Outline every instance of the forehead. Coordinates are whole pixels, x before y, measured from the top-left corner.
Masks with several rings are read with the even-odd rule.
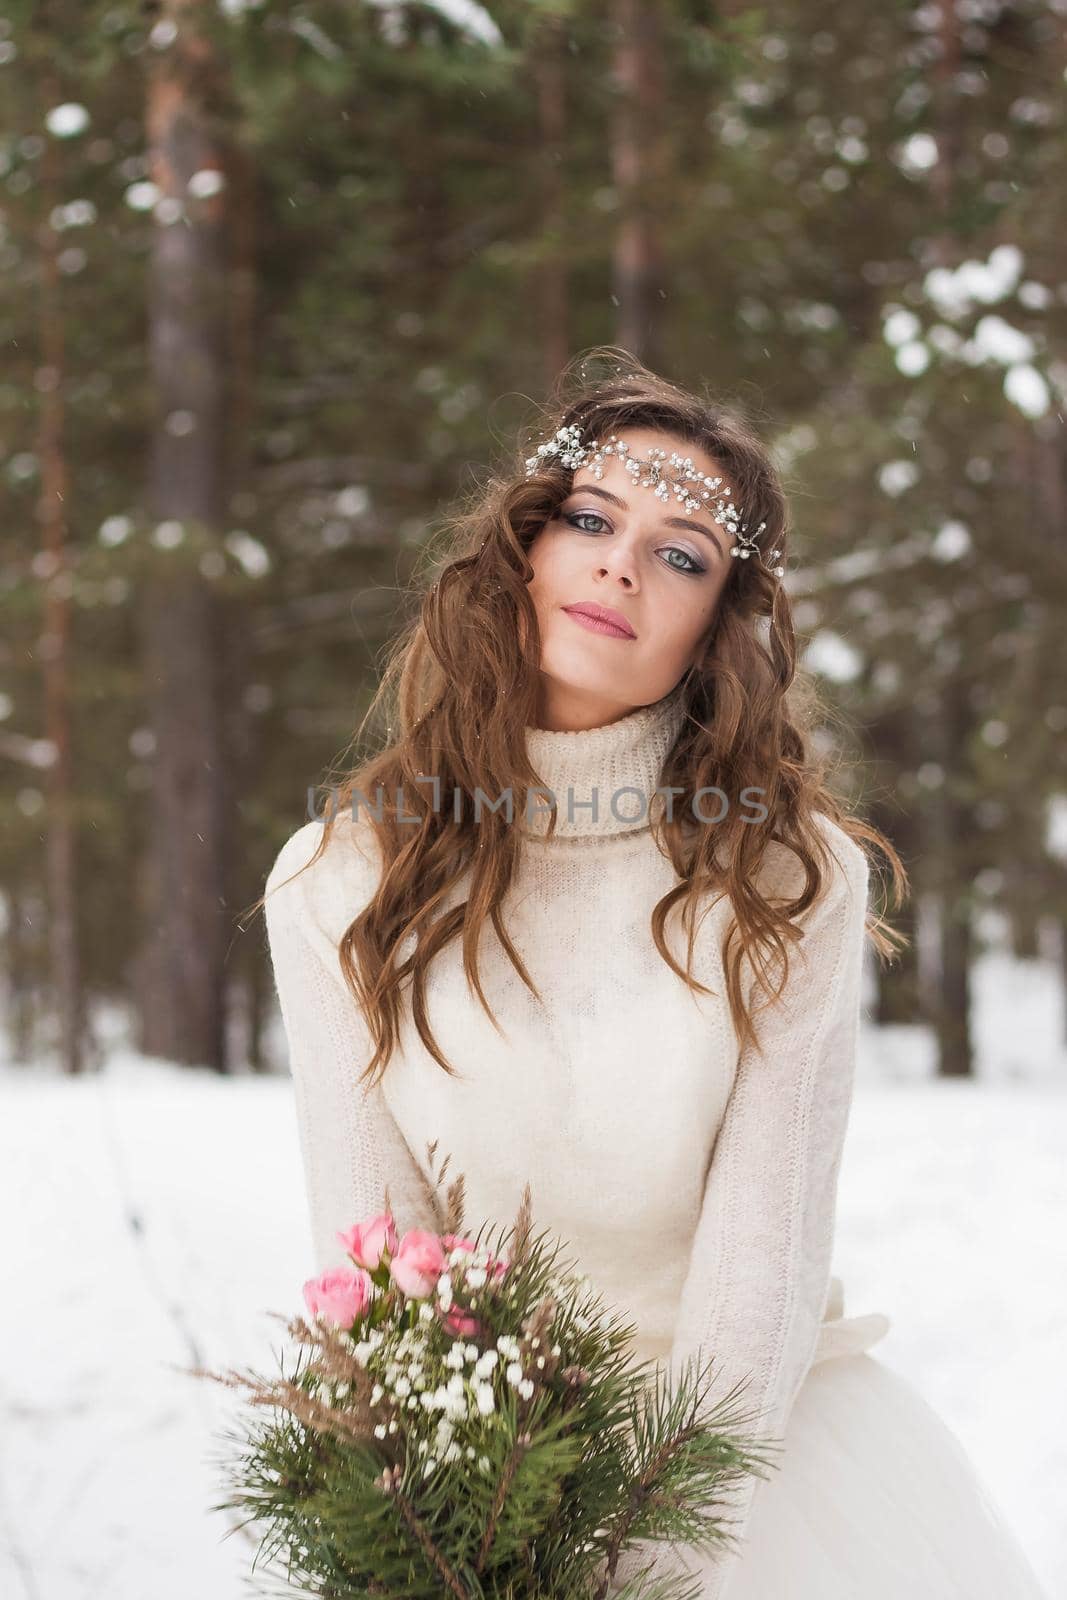
[[[628,448],[628,456],[643,463],[649,461],[651,449],[665,452],[665,458],[655,457],[666,476],[670,474],[670,456],[676,453],[683,461],[689,457],[693,470],[721,480],[715,492],[721,495],[731,482],[717,461],[698,445],[680,436],[652,428],[620,426],[602,429],[594,441],[602,448],[614,433]],[[613,453],[600,461],[601,479],[594,478],[592,463],[575,469],[572,484],[576,490],[599,481],[613,488],[633,481],[622,460]]]

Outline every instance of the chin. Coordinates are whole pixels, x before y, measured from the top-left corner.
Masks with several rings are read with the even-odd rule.
[[[583,656],[582,650],[569,646],[564,650],[545,649],[542,655],[541,674],[543,680],[550,683],[557,691],[575,695],[586,695],[605,700],[616,701],[620,699],[620,685],[617,673],[614,677],[601,663],[593,663]]]

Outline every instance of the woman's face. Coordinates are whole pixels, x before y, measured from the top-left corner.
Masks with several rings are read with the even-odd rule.
[[[712,630],[720,595],[731,572],[731,537],[709,509],[687,512],[672,490],[664,501],[632,479],[616,456],[605,457],[599,480],[587,465],[576,470],[569,495],[526,552],[535,572],[529,586],[542,640],[538,726],[556,731],[575,731],[605,725],[668,694],[701,655]],[[632,457],[647,461],[650,446],[692,458],[694,467],[712,477],[721,476],[716,463],[696,446],[657,430],[633,428],[618,433]],[[589,628],[567,609],[585,604],[610,609],[626,620],[634,636]],[[733,487],[725,477],[713,495]],[[691,484],[696,498],[702,486]]]

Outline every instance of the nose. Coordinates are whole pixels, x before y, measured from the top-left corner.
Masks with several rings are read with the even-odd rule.
[[[636,551],[616,534],[609,546],[598,549],[595,569],[600,576],[607,578],[616,578],[629,589],[636,588],[638,580]]]

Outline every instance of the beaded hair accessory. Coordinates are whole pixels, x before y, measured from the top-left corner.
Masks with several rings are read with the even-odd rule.
[[[627,444],[612,433],[607,444],[582,443],[579,426],[573,424],[559,429],[555,436],[538,445],[534,455],[526,459],[526,477],[530,476],[554,456],[570,471],[589,464],[595,478],[602,478],[604,458],[615,456],[638,486],[652,489],[658,499],[667,503],[671,492],[687,511],[707,510],[735,541],[730,550],[731,556],[746,559],[753,554],[762,554],[756,542],[767,526],[764,520],[754,532],[749,531],[727,487],[718,493],[723,478],[708,476],[695,467],[691,458],[653,447],[647,459],[632,455]],[[777,577],[784,577],[784,566],[765,567]],[[781,551],[770,552],[770,562],[779,560]],[[689,483],[699,486],[695,492],[687,487]],[[648,475],[642,478],[642,468]]]

